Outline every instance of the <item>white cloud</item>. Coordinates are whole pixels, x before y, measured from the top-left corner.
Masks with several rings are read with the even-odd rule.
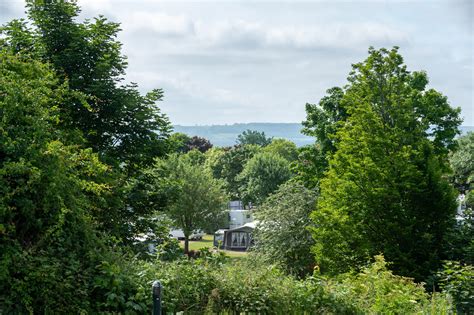
[[[161,75],[155,72],[149,71],[141,71],[143,72],[135,73],[134,77],[128,76],[131,81],[135,81],[135,76],[141,80],[152,82],[158,86],[167,86],[180,91],[180,92],[196,99],[211,101],[218,103],[230,103],[242,106],[246,106],[250,102],[250,98],[244,96],[237,91],[233,91],[227,88],[207,85],[206,82],[202,82],[191,73],[187,71],[180,71],[175,73],[173,77],[169,76]]]
[[[150,30],[154,32],[159,36],[192,36],[194,32],[194,22],[190,19],[183,15],[170,15],[161,13],[157,13],[141,11],[136,11],[129,14],[123,24],[123,27],[127,29],[127,32],[130,32],[146,30]]]
[[[243,48],[250,48],[263,47],[272,48],[307,49],[325,47],[350,47],[356,45],[364,45],[373,43],[388,42],[393,42],[398,43],[406,41],[407,37],[403,32],[389,27],[385,25],[370,23],[354,24],[312,25],[307,27],[287,25],[285,26],[271,26],[247,21],[239,20],[220,27],[202,27],[197,34],[204,39],[210,39],[210,43],[216,46],[239,46]],[[208,29],[214,29],[208,32]]]
[[[244,19],[204,19],[200,17],[192,17],[182,14],[167,14],[156,10],[144,11],[121,12],[122,27],[126,33],[136,37],[140,33],[146,33],[153,32],[153,38],[172,38],[177,36],[182,38],[173,42],[175,47],[193,47],[198,50],[205,50],[217,48],[222,49],[250,50],[257,49],[288,49],[299,50],[325,48],[349,48],[355,46],[364,46],[382,44],[401,44],[407,42],[408,36],[404,31],[386,24],[365,22],[337,23],[339,22],[327,23],[323,21],[316,21],[309,25],[297,25],[289,23],[266,23],[260,20]]]
[[[170,15],[159,13],[143,12],[132,12],[124,23],[124,28],[129,32],[144,30],[152,30],[156,36],[186,36],[188,40],[198,48],[204,49],[215,48],[231,48],[243,50],[249,50],[259,48],[305,49],[350,47],[356,45],[368,45],[382,43],[403,43],[407,41],[408,36],[403,32],[385,25],[376,23],[326,24],[306,26],[282,25],[270,25],[248,20],[214,21],[194,20],[183,15]],[[181,44],[191,44],[182,41]]]

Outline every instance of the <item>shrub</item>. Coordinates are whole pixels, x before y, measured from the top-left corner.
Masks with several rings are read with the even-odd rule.
[[[154,280],[159,280],[163,287],[163,307],[166,312],[175,312],[179,311],[190,312],[196,312],[204,310],[208,302],[208,298],[214,286],[215,281],[214,274],[207,264],[199,264],[192,260],[186,260],[184,259],[172,262],[164,262],[158,261],[155,263],[144,263],[142,266],[142,273],[144,278],[141,284],[144,290],[151,290],[151,286]]]
[[[451,313],[452,305],[447,297],[439,294],[434,295],[431,300],[429,295],[425,290],[422,284],[417,284],[410,278],[394,275],[388,268],[383,256],[380,255],[375,257],[375,262],[365,268],[359,273],[354,275],[350,274],[343,275],[339,280],[328,280],[328,288],[333,294],[349,303],[358,309],[370,314],[417,314],[425,312],[430,313],[430,309],[435,309],[437,314],[442,313]]]
[[[108,259],[101,262],[96,268],[98,272],[94,278],[94,285],[91,293],[90,300],[95,302],[93,312],[110,313],[142,314],[147,312],[149,301],[151,298],[149,290],[140,285],[144,280],[140,272],[140,265],[137,260],[126,255],[122,255],[112,254]]]
[[[216,276],[216,287],[212,292],[210,299],[209,310],[215,313],[225,311],[241,313],[274,314],[290,313],[295,314],[316,313],[354,313],[355,309],[347,306],[344,301],[335,299],[331,293],[327,292],[321,282],[314,278],[303,281],[297,280],[291,276],[286,275],[276,266],[268,265],[259,256],[250,256],[250,257],[225,266],[219,272]]]
[[[173,238],[169,238],[160,244],[156,247],[156,252],[158,259],[162,260],[163,261],[171,261],[176,260],[183,257],[183,251],[179,245],[179,241]]]
[[[474,313],[474,266],[470,265],[462,265],[458,262],[454,261],[446,261],[444,264],[444,269],[437,274],[439,280],[439,284],[443,291],[451,295],[455,302],[457,311],[461,314],[469,314]]]

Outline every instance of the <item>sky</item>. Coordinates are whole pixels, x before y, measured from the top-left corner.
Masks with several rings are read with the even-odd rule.
[[[254,0],[201,2],[194,1],[124,0],[77,0],[82,10],[80,19],[103,15],[113,21],[121,23],[122,32],[118,35],[129,63],[126,80],[137,83],[143,93],[157,87],[164,90],[164,99],[159,105],[174,124],[189,125],[226,124],[252,122],[300,122],[305,119],[305,104],[318,102],[328,88],[344,85],[352,64],[365,60],[369,45],[376,48],[398,46],[410,71],[425,70],[430,78],[430,86],[446,95],[453,107],[461,107],[465,125],[474,125],[474,108],[473,31],[474,5],[470,0],[385,1],[381,0],[361,1],[260,1]],[[13,18],[24,17],[24,2],[20,0],[0,0],[0,24],[5,23]]]

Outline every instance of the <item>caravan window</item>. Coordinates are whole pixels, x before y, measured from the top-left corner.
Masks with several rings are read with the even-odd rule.
[[[232,235],[232,247],[247,247],[248,237],[246,232],[233,232]]]

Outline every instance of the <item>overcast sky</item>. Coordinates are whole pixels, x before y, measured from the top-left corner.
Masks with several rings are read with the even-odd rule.
[[[328,88],[345,84],[352,63],[364,60],[369,46],[384,47],[399,46],[409,70],[426,70],[430,79],[430,86],[444,93],[455,107],[461,107],[465,125],[474,125],[474,110],[473,29],[474,9],[471,1],[333,1],[235,1],[195,2],[144,0],[79,0],[83,17],[92,17],[101,14],[114,21],[122,23],[120,38],[129,61],[127,80],[138,83],[143,92],[158,87],[164,89],[165,97],[160,106],[174,124],[194,125],[245,122],[301,122],[305,117],[304,104],[318,102]],[[0,0],[0,24],[13,18],[24,16],[23,0]]]

